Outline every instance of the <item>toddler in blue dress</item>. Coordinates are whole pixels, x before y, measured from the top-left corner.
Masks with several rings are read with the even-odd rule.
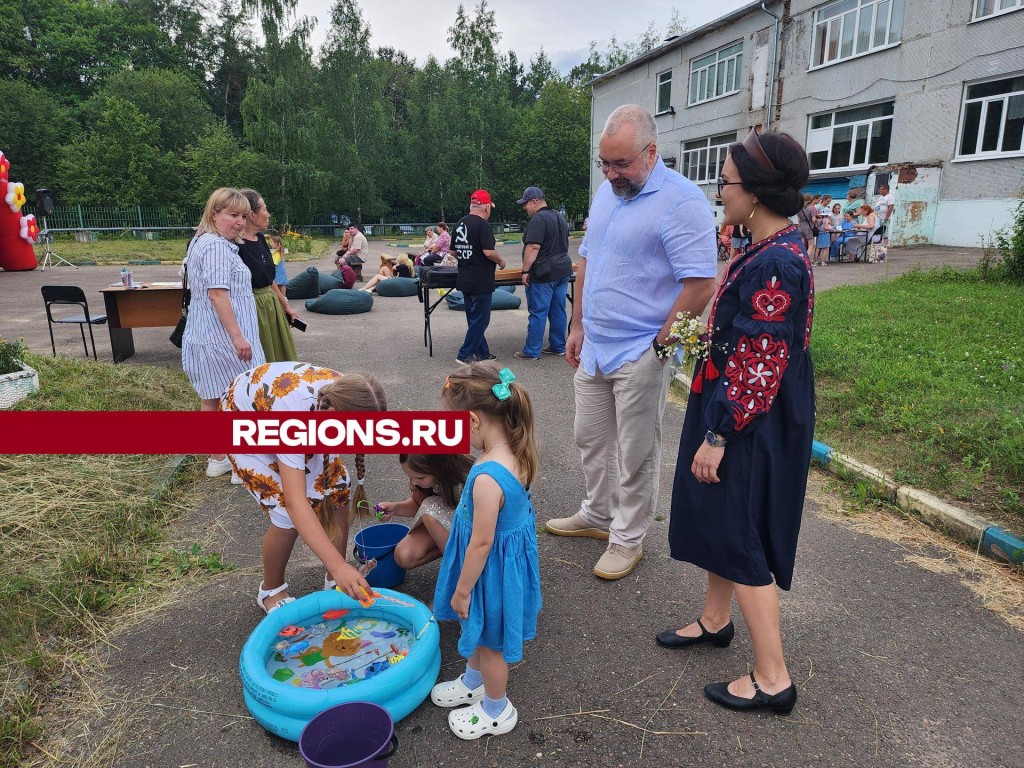
[[[454,734],[465,740],[511,732],[518,720],[518,712],[506,696],[508,664],[522,660],[524,642],[536,636],[537,617],[542,607],[535,515],[528,489],[538,470],[531,400],[507,367],[499,372],[491,363],[475,363],[447,377],[442,399],[448,409],[470,411],[470,445],[482,452],[467,477],[440,568],[434,601],[435,617],[459,621],[462,628],[457,650],[468,659],[465,672],[454,680],[436,684],[430,698],[438,706],[453,708],[447,719]]]

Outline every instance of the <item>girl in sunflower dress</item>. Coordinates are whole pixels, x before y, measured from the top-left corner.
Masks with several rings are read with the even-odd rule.
[[[249,491],[271,522],[263,541],[264,576],[257,595],[257,604],[267,613],[290,601],[284,572],[297,538],[301,538],[326,566],[325,589],[337,586],[357,600],[371,588],[360,573],[345,560],[350,520],[359,502],[364,501],[364,457],[356,454],[357,486],[352,493],[348,471],[339,454],[232,454],[228,457],[245,490]],[[267,363],[237,376],[220,400],[220,411],[251,412],[339,410],[343,411],[387,411],[386,397],[379,381],[369,374],[357,373],[345,375],[331,369],[298,362]]]

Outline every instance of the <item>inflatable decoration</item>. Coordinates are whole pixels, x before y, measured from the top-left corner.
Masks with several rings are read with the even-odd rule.
[[[335,705],[356,701],[376,703],[385,709],[396,723],[411,712],[428,696],[440,669],[439,627],[427,606],[404,594],[381,588],[361,602],[335,590],[316,592],[276,609],[261,621],[246,642],[239,657],[245,704],[257,722],[269,732],[296,742],[304,726],[318,714]]]
[[[30,244],[34,243],[40,232],[39,227],[33,214],[21,217],[20,228],[20,236]]]
[[[31,241],[39,234],[39,228],[33,215],[21,216],[21,209],[26,201],[23,183],[9,181],[10,161],[0,151],[0,196],[7,204],[0,204],[0,268],[6,271],[25,271],[37,269],[38,263]]]
[[[23,184],[19,182],[8,182],[5,199],[13,212],[18,213],[26,201]]]

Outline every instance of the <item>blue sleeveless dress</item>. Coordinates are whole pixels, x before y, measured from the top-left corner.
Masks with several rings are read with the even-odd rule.
[[[440,567],[434,598],[435,618],[459,621],[462,628],[457,650],[468,659],[479,645],[501,652],[506,662],[514,663],[523,659],[523,642],[536,636],[537,618],[542,606],[535,516],[530,495],[511,472],[499,463],[491,461],[473,465],[466,480],[460,501],[455,511],[451,532]],[[461,620],[450,606],[472,533],[473,517],[473,488],[476,477],[484,473],[498,483],[504,496],[504,503],[499,513],[492,547],[480,577],[472,590],[468,619]]]

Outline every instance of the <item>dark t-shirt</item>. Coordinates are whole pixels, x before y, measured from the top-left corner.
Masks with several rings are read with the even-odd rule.
[[[523,237],[524,246],[534,244],[540,245],[537,257],[530,271],[532,282],[555,282],[568,277],[572,271],[572,263],[568,253],[569,226],[564,217],[549,206],[545,206],[537,211],[530,220]]]
[[[262,233],[257,233],[257,238],[254,242],[243,238],[238,245],[240,257],[250,271],[252,278],[251,282],[253,290],[270,286],[274,281],[275,267],[270,249]]]
[[[412,270],[409,266],[402,264],[397,264],[394,268],[395,276],[400,277],[404,277],[409,278],[413,277]]]
[[[474,214],[468,214],[459,221],[452,230],[451,250],[457,258],[458,266],[457,289],[464,293],[477,294],[491,293],[494,289],[496,263],[487,258],[482,252],[495,249],[495,240],[491,226],[485,219]]]

